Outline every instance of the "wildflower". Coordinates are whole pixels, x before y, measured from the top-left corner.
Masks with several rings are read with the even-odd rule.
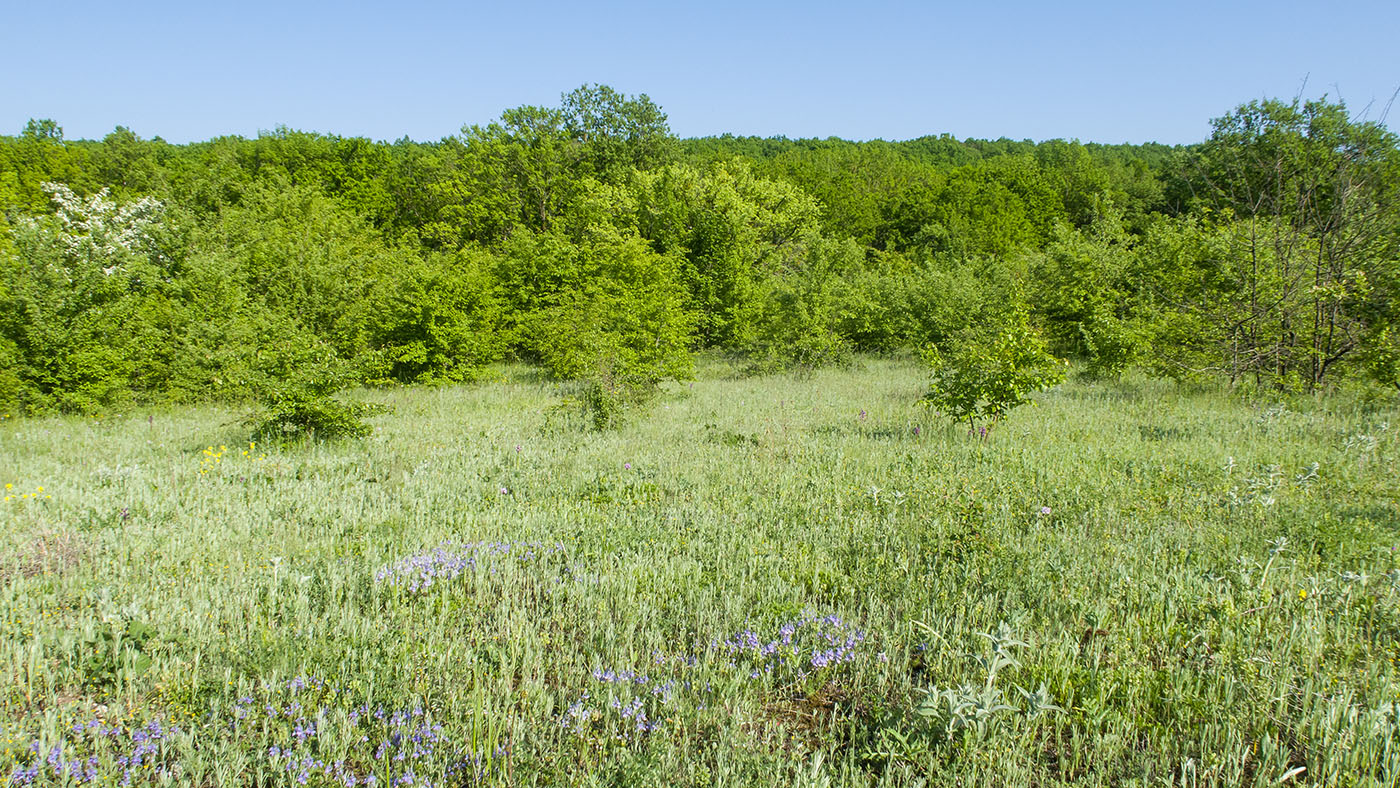
[[[1041,516],[1049,516],[1052,511],[1050,507],[1046,506],[1042,506],[1039,512]]]

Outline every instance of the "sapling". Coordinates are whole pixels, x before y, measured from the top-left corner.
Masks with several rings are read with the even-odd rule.
[[[933,369],[934,377],[929,390],[922,399],[924,404],[947,415],[955,422],[967,424],[971,433],[985,440],[1002,418],[1013,409],[1031,401],[1031,395],[1054,387],[1065,379],[1068,363],[1049,354],[1045,341],[1031,326],[1026,312],[1019,312],[991,338],[969,333],[947,353],[933,345],[925,350],[924,359]]]

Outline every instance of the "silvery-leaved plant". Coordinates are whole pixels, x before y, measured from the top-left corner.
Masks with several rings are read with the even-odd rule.
[[[1052,712],[1064,712],[1063,708],[1055,704],[1044,682],[1041,682],[1037,690],[1033,692],[1028,691],[1020,686],[1015,687],[1025,703],[1024,712],[1028,717],[1033,718]]]
[[[1371,577],[1363,570],[1360,573],[1349,571],[1342,572],[1340,576],[1343,581],[1349,584],[1358,585],[1365,588]]]
[[[1277,501],[1276,494],[1283,482],[1284,477],[1282,469],[1276,465],[1260,466],[1256,476],[1245,477],[1243,486],[1234,486],[1226,494],[1232,506],[1250,505],[1265,508],[1273,506]],[[1233,468],[1233,464],[1227,467]]]
[[[1310,488],[1319,478],[1320,463],[1314,462],[1304,468],[1302,472],[1295,477],[1295,484],[1305,489]]]
[[[965,684],[955,689],[929,690],[917,711],[920,716],[941,721],[944,733],[948,734],[967,729],[985,732],[994,716],[1003,711],[1015,711],[1014,707],[1003,702],[1001,689],[991,686],[979,686],[971,684]]]
[[[1002,712],[1020,711],[1031,719],[1063,709],[1054,703],[1047,687],[1043,682],[1035,692],[1014,686],[1023,701],[1023,708],[1012,705],[997,684],[998,677],[1004,670],[1019,667],[1017,652],[1030,644],[1015,637],[1009,625],[1003,621],[993,633],[977,633],[988,641],[989,654],[971,656],[986,672],[985,681],[981,685],[966,683],[956,688],[926,690],[916,712],[920,717],[937,722],[944,736],[963,730],[986,731],[995,717]]]
[[[1356,433],[1344,439],[1343,448],[1345,452],[1359,459],[1363,460],[1369,455],[1375,452],[1378,442],[1374,435],[1363,433]]]
[[[1269,558],[1264,566],[1259,586],[1262,588],[1266,585],[1268,575],[1277,557],[1286,550],[1288,541],[1286,537],[1281,536],[1267,542],[1270,547],[1269,552]]]

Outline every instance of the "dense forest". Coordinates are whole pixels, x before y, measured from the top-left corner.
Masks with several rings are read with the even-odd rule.
[[[754,372],[842,363],[854,353],[957,347],[1020,319],[1083,375],[1112,377],[1134,366],[1177,379],[1215,379],[1250,388],[1319,391],[1349,380],[1396,386],[1400,373],[1400,144],[1384,124],[1356,119],[1340,102],[1265,100],[1241,105],[1214,121],[1210,139],[1185,147],[924,137],[902,142],[731,137],[678,139],[655,102],[585,85],[553,107],[522,106],[436,142],[379,142],[289,130],[176,145],[119,127],[100,141],[68,141],[54,121],[32,121],[15,137],[0,137],[0,407],[17,413],[88,412],[144,403],[264,399],[286,389],[470,381],[502,358],[537,363],[558,379],[586,381],[605,400],[640,398],[661,380],[688,376],[697,351],[728,352]]]

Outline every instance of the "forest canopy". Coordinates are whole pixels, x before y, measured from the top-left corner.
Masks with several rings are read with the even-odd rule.
[[[67,140],[54,120],[35,120],[0,143],[0,408],[26,413],[87,412],[132,404],[257,398],[288,380],[310,376],[344,385],[469,382],[502,358],[524,360],[622,399],[690,373],[697,350],[729,352],[756,371],[839,363],[854,353],[945,347],[1020,319],[1086,375],[1114,376],[1133,366],[1180,380],[1218,378],[1236,385],[1314,392],[1351,379],[1400,386],[1400,152],[1395,133],[1325,99],[1249,102],[1214,120],[1210,139],[1185,147],[924,137],[902,142],[733,137],[678,139],[653,100],[593,84],[565,94],[556,107],[522,106],[436,142],[383,142],[290,130],[176,145],[119,127],[99,141]]]

